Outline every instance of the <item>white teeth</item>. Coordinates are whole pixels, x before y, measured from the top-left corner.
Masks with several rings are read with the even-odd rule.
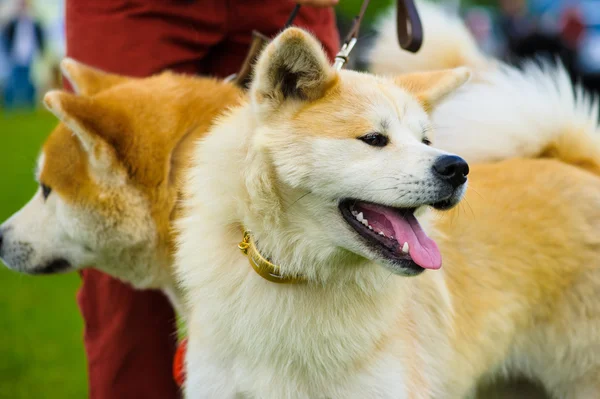
[[[363,213],[361,212],[357,214],[356,217],[358,221],[362,222],[363,220]]]
[[[368,226],[369,226],[368,221],[367,219],[363,219],[361,222],[363,225]]]
[[[389,238],[393,240],[395,239],[394,236],[390,236]]]
[[[403,253],[408,254],[409,252],[409,245],[406,241],[403,245],[402,250]]]
[[[359,212],[355,211],[350,212],[352,213],[352,215],[356,217],[358,214],[358,213]]]
[[[368,228],[371,230],[373,230],[372,226],[369,225]]]
[[[385,234],[383,232],[379,232],[378,234],[385,237]]]

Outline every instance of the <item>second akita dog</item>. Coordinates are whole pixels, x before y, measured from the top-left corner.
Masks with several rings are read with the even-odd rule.
[[[181,310],[171,270],[173,246],[171,223],[178,216],[182,190],[181,175],[188,166],[191,144],[203,136],[216,117],[242,98],[242,91],[232,84],[212,79],[190,77],[166,72],[149,78],[137,79],[105,73],[67,58],[60,66],[79,95],[58,91],[47,93],[44,103],[63,122],[50,134],[43,147],[38,162],[36,176],[40,186],[31,201],[0,226],[0,257],[13,270],[30,274],[47,274],[72,271],[87,267],[94,267],[136,287],[162,289],[177,308]]]
[[[478,193],[468,194],[468,206],[432,220],[430,208],[447,209],[458,203],[465,190],[468,167],[463,160],[431,147],[431,123],[428,113],[469,78],[465,68],[402,76],[392,80],[349,71],[334,72],[316,41],[299,29],[287,29],[269,45],[259,59],[249,101],[222,119],[195,151],[195,161],[190,172],[184,217],[177,222],[180,230],[176,267],[190,306],[186,396],[190,398],[461,398],[471,393],[480,378],[504,372],[521,372],[538,379],[558,397],[585,398],[600,395],[600,343],[595,333],[600,327],[600,309],[592,294],[600,289],[600,180],[597,175],[556,160],[514,160],[473,169]]]

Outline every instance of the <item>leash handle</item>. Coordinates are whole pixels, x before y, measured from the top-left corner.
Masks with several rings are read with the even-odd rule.
[[[397,0],[397,35],[399,44],[403,49],[414,53],[418,52],[421,47],[423,40],[423,32],[421,20],[413,0]]]

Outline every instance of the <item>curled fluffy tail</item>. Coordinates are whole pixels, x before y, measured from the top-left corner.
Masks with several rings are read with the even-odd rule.
[[[600,138],[598,122],[599,107],[598,99],[585,91],[581,86],[573,85],[567,72],[561,64],[529,61],[520,68],[502,65],[481,74],[479,79],[471,82],[434,112],[433,118],[437,128],[436,146],[464,157],[471,162],[487,162],[516,157],[552,157],[600,174]]]

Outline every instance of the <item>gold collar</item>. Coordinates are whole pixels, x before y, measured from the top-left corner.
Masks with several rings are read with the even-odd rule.
[[[290,284],[304,283],[306,282],[305,278],[298,276],[285,276],[281,274],[280,267],[272,263],[267,259],[261,255],[255,244],[250,231],[246,230],[243,234],[243,240],[237,245],[243,254],[247,256],[250,264],[257,274],[267,280],[275,283]]]

